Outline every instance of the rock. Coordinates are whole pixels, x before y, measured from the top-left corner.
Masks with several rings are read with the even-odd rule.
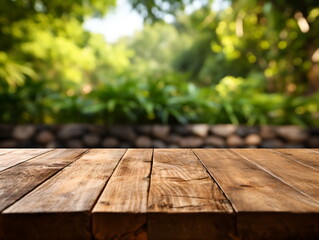
[[[291,142],[287,142],[289,143],[286,143],[284,147],[287,148],[305,148],[305,145],[301,143]]]
[[[310,127],[309,130],[310,135],[315,136],[319,136],[319,127]]]
[[[176,134],[170,134],[169,136],[165,138],[165,141],[169,143],[176,144],[177,144],[181,141],[180,140],[182,137]]]
[[[27,140],[31,138],[34,134],[36,130],[35,126],[33,125],[19,125],[15,127],[13,131],[13,137],[18,140]]]
[[[190,134],[191,132],[188,126],[186,125],[176,125],[173,127],[173,131],[177,133],[182,136],[185,136]]]
[[[152,142],[152,146],[155,148],[166,148],[167,147],[165,143],[163,141],[159,140],[155,140]]]
[[[94,134],[88,134],[83,137],[83,142],[85,145],[85,147],[97,147],[100,143],[100,137],[98,135]]]
[[[282,148],[284,145],[283,141],[279,139],[267,139],[263,141],[261,145],[262,148]]]
[[[136,147],[143,148],[148,148],[152,147],[152,140],[147,136],[141,136],[137,137],[137,138],[135,142]]]
[[[309,147],[314,148],[319,148],[319,137],[310,137],[308,141],[307,142]]]
[[[135,132],[132,127],[128,126],[114,126],[109,129],[109,130],[112,135],[121,139],[128,141],[135,141],[133,140],[137,137],[136,136]]]
[[[190,125],[189,127],[191,132],[195,135],[201,137],[206,137],[208,135],[209,129],[210,128],[209,125],[205,124],[197,124],[193,125]]]
[[[248,135],[253,134],[257,134],[259,131],[260,130],[256,127],[243,126],[239,126],[236,131],[236,135],[240,136],[238,137],[243,137],[243,138],[247,136]]]
[[[107,127],[99,125],[92,125],[94,126],[90,126],[89,129],[91,131],[88,131],[92,134],[94,134],[100,136],[100,137],[104,135],[107,135],[108,132],[107,129],[108,131]]]
[[[10,139],[6,140],[0,141],[0,148],[15,148],[19,147],[18,142],[12,139]]]
[[[244,145],[244,140],[240,137],[236,135],[232,134],[234,135],[230,135],[229,138],[228,136],[226,141],[228,146],[231,147],[243,147]]]
[[[35,148],[42,147],[38,145],[34,142],[29,140],[23,140],[25,141],[20,141],[17,143],[17,147],[20,148]]]
[[[13,128],[11,125],[4,124],[0,124],[0,139],[7,139],[11,137],[11,135]]]
[[[276,131],[278,135],[287,140],[293,142],[301,142],[306,140],[309,136],[309,134],[303,129],[297,126],[281,126],[277,127]]]
[[[273,126],[269,126],[265,125],[266,126],[261,126],[260,130],[260,134],[261,138],[266,139],[275,138],[276,136],[276,132],[274,127]]]
[[[139,133],[146,134],[144,135],[149,135],[152,131],[152,126],[150,125],[140,125],[136,126],[136,131]]]
[[[59,147],[58,143],[53,141],[54,142],[49,142],[46,146],[46,148],[58,148]]]
[[[170,127],[166,125],[154,125],[152,128],[152,133],[154,137],[161,139],[165,139],[168,135],[170,131]]]
[[[168,148],[179,148],[179,145],[175,144],[172,144],[168,145]]]
[[[81,124],[70,124],[63,126],[60,130],[57,136],[61,139],[65,140],[73,138],[78,138],[84,135],[86,131],[86,129],[85,125]]]
[[[66,143],[66,146],[69,148],[83,148],[84,146],[81,140],[77,139],[70,139],[72,140],[68,140]]]
[[[114,148],[119,146],[119,142],[117,138],[111,137],[107,137],[105,138],[104,138],[101,145],[103,146],[101,147],[110,148]]]
[[[210,136],[205,139],[205,144],[210,145],[208,146],[219,147],[225,147],[226,144],[225,139],[224,139],[220,137],[214,136]]]
[[[127,142],[122,142],[119,144],[119,148],[132,148],[133,146],[131,143]]]
[[[211,126],[210,131],[215,135],[223,137],[227,137],[231,135],[236,132],[237,126],[229,124],[218,124],[220,125],[215,125]]]
[[[249,134],[245,139],[245,144],[251,146],[255,146],[260,145],[262,140],[260,136],[256,134]]]
[[[88,133],[95,134],[93,133],[100,135],[98,134],[104,133],[105,129],[105,127],[99,125],[85,124],[85,128]]]
[[[197,148],[195,147],[200,147],[204,144],[204,140],[202,138],[196,137],[183,137],[185,138],[181,138],[179,143],[180,147],[185,148],[192,147]]]
[[[53,142],[55,138],[52,132],[51,132],[47,130],[44,130],[42,131],[38,134],[36,138],[36,142],[37,142],[42,145],[46,145],[51,142]]]
[[[253,145],[249,145],[244,148],[249,148],[254,149],[259,147]]]

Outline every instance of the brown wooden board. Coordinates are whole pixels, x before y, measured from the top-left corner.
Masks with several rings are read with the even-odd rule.
[[[2,171],[13,166],[28,160],[45,153],[50,151],[50,149],[18,149],[16,150],[10,153],[10,151],[2,155],[0,155],[0,171]]]
[[[82,154],[87,150],[83,149],[57,149],[46,153],[0,172],[0,212],[14,203],[49,178],[62,169],[66,166],[73,162]],[[3,232],[2,221],[2,215],[0,215],[0,239],[2,239]]]
[[[91,227],[91,216],[90,212],[111,174],[126,150],[124,149],[110,149],[106,150],[100,149],[90,150],[90,151],[62,170],[31,192],[2,212],[2,219],[3,239],[29,239],[64,240],[75,239],[79,240],[92,238]]]
[[[281,181],[273,175],[228,149],[196,149],[194,151],[215,179],[230,201],[236,211],[237,229],[239,239],[315,239],[319,234],[319,206],[318,202]]]
[[[16,151],[18,149],[8,148],[1,148],[0,151],[0,155],[2,155],[6,154],[10,152]]]
[[[47,150],[40,154],[30,156],[36,151],[24,149],[0,150],[0,159],[6,159],[6,169],[0,171],[0,240],[27,239],[56,240],[77,239],[133,239],[137,240],[156,239],[280,239],[319,239],[319,187],[318,152],[314,149],[193,149],[128,149],[96,149],[92,150],[80,149],[65,149]],[[14,156],[12,164],[8,155]]]
[[[316,169],[319,170],[319,152],[311,150],[312,149],[275,149],[271,151],[277,152],[288,158],[306,166],[308,166]]]
[[[235,235],[234,225],[234,217],[232,207],[228,201],[202,165],[190,149],[155,149],[154,151],[152,172],[148,203],[148,229],[149,239],[173,239],[177,240],[182,239],[229,239]]]
[[[73,162],[82,154],[87,150],[84,149],[56,149],[58,150],[51,151],[42,155],[0,172],[0,212],[14,203],[46,180],[69,164]]]
[[[147,239],[146,223],[147,219],[146,218],[147,200],[151,167],[152,155],[153,149],[129,149],[126,153],[113,174],[93,210],[92,217],[93,231],[95,239],[99,240],[114,239]]]
[[[273,175],[281,181],[293,188],[297,191],[302,193],[312,198],[319,203],[319,170],[310,167],[299,162],[283,156],[272,151],[265,149],[259,149],[258,151],[251,149],[237,149],[232,151],[236,153]]]

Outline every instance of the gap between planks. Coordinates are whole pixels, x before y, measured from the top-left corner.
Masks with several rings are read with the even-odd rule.
[[[234,235],[233,226],[233,208],[225,207],[229,202],[195,155],[191,150],[183,149],[168,150],[164,149],[134,149],[127,151],[106,185],[95,206],[92,213],[93,233],[96,239],[131,238],[143,239],[147,238],[152,239],[192,239],[200,237],[200,239],[209,239],[213,236],[224,238],[228,238],[229,234]],[[177,194],[157,194],[157,190],[162,184],[166,190],[177,191]],[[199,194],[197,184],[206,189]],[[198,196],[213,193],[212,197]],[[178,190],[184,190],[184,195],[178,193]],[[196,192],[188,195],[188,191]],[[158,209],[153,209],[156,204]],[[169,171],[171,167],[174,171]]]
[[[162,164],[163,162],[159,161],[161,164],[154,166],[154,156],[156,151],[158,152],[167,150],[163,149],[158,149],[156,150],[152,150],[150,165],[150,171],[148,177],[148,185],[146,189],[147,201],[146,209],[146,213],[144,212],[146,219],[146,223],[152,225],[153,227],[151,231],[151,235],[149,235],[150,239],[166,239],[162,236],[167,236],[167,234],[176,234],[176,231],[167,231],[167,233],[159,233],[163,235],[156,238],[156,229],[154,230],[154,225],[155,227],[158,223],[163,224],[161,223],[167,221],[169,222],[184,221],[184,224],[188,225],[190,229],[179,229],[183,231],[192,230],[192,227],[194,227],[193,220],[202,222],[205,221],[211,221],[211,213],[207,212],[200,213],[200,211],[195,215],[190,212],[183,213],[183,208],[188,207],[188,205],[181,206],[182,208],[175,208],[175,214],[170,216],[166,213],[161,213],[159,214],[155,212],[148,211],[149,207],[153,202],[150,196],[151,192],[155,190],[152,189],[153,175],[153,171],[155,166],[158,171],[164,168],[165,171],[166,164],[170,166],[170,160],[166,163]],[[214,181],[218,188],[224,196],[229,203],[232,210],[236,210],[236,201],[231,201],[228,195],[229,191],[224,189],[225,185],[220,181],[220,177],[216,176],[214,173],[209,170],[209,166],[205,165],[202,160],[195,152],[200,150],[196,149],[191,152],[196,159],[196,160],[202,167],[210,178],[213,183]],[[92,205],[91,209],[88,210],[89,217],[93,220],[95,214],[90,212],[94,212],[94,209],[98,203],[102,197],[104,191],[108,191],[107,190],[110,185],[109,185],[113,178],[115,173],[121,171],[119,170],[127,152],[126,150],[125,152],[117,163],[113,170],[113,171],[101,189],[99,195],[98,194],[95,201]],[[260,216],[260,214],[264,214],[264,219],[272,220],[276,213],[259,212],[256,216],[256,212],[252,211],[253,212],[249,213],[253,215],[251,216],[248,214],[240,214],[240,218],[239,223],[234,224],[236,232],[239,224],[239,234],[246,234],[247,228],[245,230],[245,226],[241,225],[244,219],[248,221],[246,222],[251,222],[257,216]],[[166,181],[172,181],[172,183],[178,182],[182,179],[183,181],[187,180],[186,182],[193,179],[185,177],[181,174],[176,174],[179,175],[163,179]],[[141,238],[145,237],[145,230],[142,224],[141,228],[138,228],[133,231],[132,232],[134,236],[142,236]],[[261,168],[253,162],[251,162],[245,158],[242,157],[236,153],[232,152],[240,157],[240,162],[246,161],[256,166],[258,168],[265,174],[269,174],[270,173]],[[184,196],[178,194],[176,195],[169,195],[173,198],[167,201],[173,201],[172,205],[177,204],[178,207],[179,202],[179,198]],[[109,216],[114,217],[118,217],[120,225],[123,219],[120,215],[119,210],[111,212]],[[178,160],[183,152],[187,152],[187,149],[181,150],[176,149],[171,152],[176,151],[175,156]],[[140,217],[139,213],[131,211],[131,219],[136,220],[136,216]],[[285,217],[289,216],[294,220],[296,216],[285,213]],[[177,169],[181,167],[178,163],[172,165],[177,167]],[[189,222],[185,221],[185,216],[192,220]],[[152,217],[156,215],[157,219],[156,218],[154,223],[153,221]],[[314,215],[314,219],[318,219],[318,215]],[[249,185],[243,185],[243,190]],[[196,178],[194,176],[193,180],[197,179],[201,179],[200,177]],[[166,226],[165,225],[161,227],[165,227],[169,229],[170,226]],[[167,205],[160,206],[165,209]],[[295,226],[290,222],[289,222],[290,226]],[[304,222],[308,222],[306,217]],[[202,239],[207,239],[204,235]],[[124,220],[128,218],[125,215]],[[197,201],[201,201],[199,197]],[[186,237],[179,239],[187,239]],[[179,225],[174,230],[178,229]],[[279,181],[281,179],[275,178]],[[79,215],[80,218],[84,216]],[[303,216],[300,216],[301,220]],[[212,223],[216,225],[216,222]],[[158,176],[162,177],[161,174]],[[186,197],[191,197],[190,195]],[[281,215],[277,217],[282,217]],[[188,238],[189,240],[193,238]],[[237,235],[237,232],[234,234]],[[156,171],[154,174],[156,175]],[[237,213],[235,216],[237,217]],[[274,177],[273,175],[270,176]],[[155,184],[156,184],[155,178]],[[220,222],[220,217],[219,220]],[[174,238],[177,239],[179,238]]]
[[[227,196],[223,190],[221,186],[217,180],[215,178],[213,174],[209,170],[205,164],[199,157],[194,150],[196,149],[192,149],[193,154],[195,155],[198,160],[202,165],[205,169],[208,175],[209,175],[219,188],[224,196],[228,201],[234,213],[235,211],[236,213],[236,210],[233,204],[229,198]]]
[[[30,160],[34,158],[42,155],[51,151],[53,150],[51,149],[17,149],[17,150],[5,153],[0,156],[0,172],[4,171],[5,170],[18,165],[22,163]]]
[[[148,221],[148,230],[149,238],[153,240],[170,239],[228,239],[235,235],[235,228],[233,210],[228,200],[214,180],[208,173],[191,149],[155,149],[154,153],[151,183],[148,201],[148,209],[147,213]]]
[[[80,158],[40,185],[31,192],[5,210],[2,214],[3,235],[3,239],[18,239],[22,236],[26,239],[34,239],[34,232],[39,239],[91,239],[92,235],[91,224],[91,209],[110,175],[113,171],[115,166],[123,156],[125,151],[121,149],[117,150],[98,150],[91,150]],[[38,228],[39,224],[42,228]]]
[[[50,151],[40,155],[7,169],[0,172],[0,180],[6,180],[4,181],[0,181],[0,186],[2,190],[0,193],[0,212],[4,210],[19,200],[40,185],[52,177],[64,168],[75,161],[88,151],[84,149],[69,150],[63,149],[58,150]]]
[[[93,233],[96,239],[101,240],[99,239],[129,238],[134,237],[139,239],[145,237],[147,234],[146,227],[147,221],[146,217],[147,205],[148,191],[150,183],[150,179],[151,165],[153,153],[153,149],[129,149],[117,166],[94,207],[92,213],[92,221]]]
[[[250,149],[231,149],[234,153],[239,155],[244,159],[250,162],[276,178],[280,181],[284,183],[305,196],[306,196],[319,204],[319,171],[306,165],[277,153],[278,152],[271,151],[267,149],[261,149],[257,151]]]
[[[269,149],[269,150],[281,155],[302,165],[312,168],[316,170],[319,170],[319,152],[315,151],[313,151],[310,149]]]
[[[318,203],[309,197],[305,196],[295,189],[281,181],[273,175],[253,163],[228,149],[195,149],[196,154],[204,163],[206,167],[212,174],[225,194],[233,205],[236,211],[236,226],[239,239],[292,239],[296,238],[301,239],[312,239],[319,234],[319,207]]]
[[[123,159],[128,150],[129,149],[127,149],[126,148],[124,153],[116,165],[109,177],[106,181],[98,196],[95,201],[90,210],[90,213],[92,213],[94,208],[97,204],[106,187],[113,175],[116,170],[121,162],[122,162]]]

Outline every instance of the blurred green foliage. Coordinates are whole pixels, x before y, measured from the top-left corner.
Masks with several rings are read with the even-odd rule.
[[[112,123],[228,123],[253,125],[260,124],[291,124],[319,126],[319,4],[314,1],[277,1],[237,0],[229,1],[229,7],[223,10],[215,11],[210,7],[212,0],[202,1],[202,7],[188,16],[183,10],[192,1],[140,1],[130,0],[131,4],[146,18],[144,29],[133,36],[121,39],[115,44],[107,43],[101,35],[90,33],[84,30],[82,25],[86,16],[102,16],[116,2],[101,0],[52,1],[36,0],[7,0],[0,7],[0,123],[54,123],[77,122]],[[168,24],[161,20],[168,14],[176,16],[174,23]]]

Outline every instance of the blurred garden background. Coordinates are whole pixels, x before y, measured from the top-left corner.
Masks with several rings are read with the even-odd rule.
[[[319,126],[319,0],[290,1],[280,0],[142,0],[50,0],[1,0],[0,10],[0,123],[12,123],[57,124],[74,122],[104,124],[160,123],[168,124],[205,123],[211,124],[226,123],[252,125],[286,125]],[[122,14],[120,26],[116,20],[116,12],[129,7],[129,12],[142,20],[135,30],[130,18]],[[121,36],[111,36],[123,25],[125,34]],[[103,27],[114,29],[103,34]],[[106,17],[108,25],[102,25]]]

